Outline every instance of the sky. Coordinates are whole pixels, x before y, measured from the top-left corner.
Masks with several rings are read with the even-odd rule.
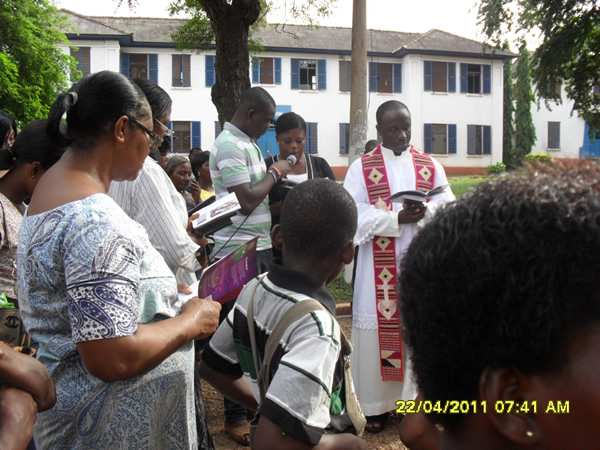
[[[367,0],[367,28],[405,32],[414,32],[423,33],[432,29],[438,29],[467,38],[483,41],[483,37],[477,25],[478,0]],[[139,0],[140,5],[132,11],[128,8],[126,0],[123,6],[117,8],[118,0],[53,0],[57,7],[66,9],[86,15],[106,16],[169,17],[167,8],[171,0]],[[331,16],[318,22],[320,25],[327,26],[352,27],[352,0],[337,0],[337,4]],[[268,20],[274,23],[281,22],[282,12],[269,15]],[[281,5],[285,0],[276,0]]]

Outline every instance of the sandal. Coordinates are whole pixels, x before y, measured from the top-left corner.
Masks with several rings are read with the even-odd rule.
[[[366,417],[367,422],[365,426],[365,430],[371,433],[378,433],[384,430],[385,426],[391,413],[387,412],[382,414],[374,416],[370,416]]]
[[[244,420],[236,422],[232,423],[225,421],[224,426],[225,431],[227,435],[240,445],[245,446],[250,446],[250,426],[248,422]]]

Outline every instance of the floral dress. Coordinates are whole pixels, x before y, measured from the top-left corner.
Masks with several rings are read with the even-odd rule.
[[[180,309],[175,278],[160,255],[151,245],[143,227],[131,219],[107,195],[97,194],[34,216],[26,216],[23,220],[18,257],[18,281],[22,317],[29,332],[40,344],[39,359],[48,369],[56,385],[57,401],[55,408],[39,414],[35,427],[35,440],[39,448],[196,448],[193,377],[194,371],[193,343],[189,342],[145,375],[110,383],[103,382],[87,371],[76,348],[76,343],[132,335],[140,325],[179,315]]]

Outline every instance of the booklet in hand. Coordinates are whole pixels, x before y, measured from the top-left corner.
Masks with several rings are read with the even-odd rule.
[[[408,201],[419,202],[423,203],[427,201],[432,197],[439,194],[443,193],[450,184],[444,184],[430,190],[426,192],[415,190],[411,190],[401,191],[396,193],[389,197],[389,200],[396,203],[403,203],[404,201]]]
[[[258,275],[258,270],[256,260],[256,252],[258,237],[255,237],[240,246],[221,259],[204,269],[199,281],[190,286],[194,294],[179,294],[179,300],[183,302],[197,296],[201,298],[211,299],[223,304],[237,297],[245,284]]]
[[[235,193],[229,193],[229,194],[207,206],[199,211],[200,213],[199,217],[193,220],[192,225],[195,229],[206,235],[213,233],[224,227],[232,224],[231,217],[235,215],[241,208],[241,207]]]
[[[216,201],[216,197],[217,196],[213,195],[207,199],[198,204],[193,208],[189,210],[188,211],[188,217],[190,217],[197,212],[206,207],[212,204]]]
[[[258,237],[255,237],[234,250],[218,261],[204,269],[201,276],[198,288],[198,297],[203,298],[210,298],[222,304],[227,302],[237,297],[245,284],[258,275],[258,271],[256,259],[256,253]]]

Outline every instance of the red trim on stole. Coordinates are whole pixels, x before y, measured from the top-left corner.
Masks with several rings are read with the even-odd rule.
[[[373,236],[373,255],[376,310],[377,312],[381,376],[383,381],[403,381],[404,369],[397,286],[397,276],[395,238],[382,236]],[[391,204],[388,199],[391,194],[384,160],[379,146],[373,151],[361,157],[363,172],[370,204],[374,205],[385,206],[391,210]],[[418,152],[414,147],[410,147],[415,169],[416,189],[426,191],[433,187],[435,171],[431,158]]]

